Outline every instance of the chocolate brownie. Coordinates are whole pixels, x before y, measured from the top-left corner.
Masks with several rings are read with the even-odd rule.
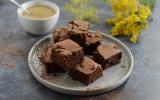
[[[85,31],[88,31],[89,27],[89,22],[85,21],[76,20],[74,21],[69,22],[68,28],[71,30],[74,29]]]
[[[93,57],[94,61],[102,65],[103,69],[107,68],[113,65],[120,63],[122,56],[122,51],[119,49],[118,48],[115,44],[111,43],[109,44],[103,44],[99,45],[95,52],[94,51]]]
[[[85,41],[86,39],[84,49],[85,54],[93,54],[93,50],[94,52],[97,48],[102,42],[102,33],[99,31],[95,31],[97,32],[88,32],[85,37]]]
[[[43,52],[40,59],[43,64],[45,65],[45,69],[47,73],[58,73],[65,72],[62,68],[53,61],[53,57],[52,48],[48,48],[45,52]]]
[[[82,63],[77,65],[78,66],[73,67],[75,68],[71,70],[69,74],[74,80],[77,80],[87,85],[93,82],[99,78],[103,75],[103,70],[100,64],[98,64],[91,59],[87,57],[85,57]]]
[[[82,47],[81,47],[75,42],[69,39],[63,41],[61,41],[54,44],[53,45],[53,51],[52,51],[54,55],[52,56],[54,56],[53,59],[55,63],[62,67],[62,69],[66,70],[66,71],[71,69],[78,64],[82,62],[84,58],[83,49]]]
[[[85,35],[87,34],[89,27],[89,23],[85,21],[71,21],[68,26],[69,34],[69,38],[76,42],[77,43],[81,46],[83,46],[85,42]]]
[[[57,28],[59,29],[55,29],[55,31],[53,33],[53,37],[54,43],[64,40],[69,38],[68,34],[68,30],[65,28]]]

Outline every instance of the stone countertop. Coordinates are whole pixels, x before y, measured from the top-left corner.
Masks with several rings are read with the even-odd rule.
[[[112,91],[105,94],[95,96],[85,97],[80,97],[61,94],[53,91],[45,87],[38,82],[32,75],[28,67],[27,60],[27,56],[30,49],[33,44],[43,36],[38,37],[27,34],[22,28],[18,22],[16,14],[16,7],[8,2],[0,3],[0,100],[78,100],[136,100],[160,100],[160,53],[159,54],[160,47],[160,35],[159,31],[160,25],[160,12],[159,14],[160,6],[160,1],[157,0],[157,4],[154,10],[152,15],[153,19],[152,23],[150,23],[149,28],[141,33],[139,40],[137,44],[128,43],[128,39],[124,38],[120,38],[121,42],[122,41],[129,47],[133,54],[135,62],[134,69],[130,77],[126,83],[120,87]],[[92,29],[99,29],[104,32],[109,33],[109,27],[105,25],[104,21],[106,17],[110,17],[112,11],[106,10],[109,9],[97,0],[95,3],[98,8],[100,9],[99,13],[101,16],[101,21],[97,24],[92,26]],[[73,18],[67,13],[64,13],[63,9],[63,5],[66,0],[52,0],[59,5],[61,9],[61,13],[60,18],[56,26],[57,27],[65,24]],[[27,0],[16,0],[22,3]]]

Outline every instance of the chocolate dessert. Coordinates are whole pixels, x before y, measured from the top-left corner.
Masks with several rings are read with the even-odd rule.
[[[68,30],[65,28],[57,28],[59,29],[55,29],[55,31],[53,33],[53,37],[54,43],[61,41],[62,41],[69,38],[68,34]]]
[[[84,56],[83,52],[83,48],[81,47],[75,42],[69,39],[62,41],[56,43],[51,46],[53,46],[53,50],[52,51],[54,55],[53,54],[53,59],[55,63],[62,67],[62,69],[66,70],[66,71],[71,69],[75,66],[83,61]]]
[[[40,60],[41,60],[44,65],[45,63],[45,69],[47,73],[60,73],[65,72],[62,68],[53,61],[53,57],[52,48],[49,47],[46,51],[47,52],[43,52],[41,57]]]
[[[69,34],[69,38],[77,43],[81,46],[83,46],[85,43],[85,35],[87,34],[89,27],[89,23],[85,21],[71,21],[68,26]]]
[[[50,43],[50,45],[48,45],[47,50],[43,52],[41,59],[40,59],[43,64],[44,62],[45,68],[47,73],[63,73],[67,71],[68,71],[70,76],[75,80],[77,80],[87,85],[93,82],[99,78],[103,75],[103,71],[104,69],[117,64],[120,63],[122,56],[122,52],[114,43],[106,44],[102,43],[102,32],[98,31],[94,32],[89,31],[89,23],[85,21],[70,21],[67,28],[60,28],[56,29],[53,33],[53,38],[54,42]],[[88,56],[90,57],[85,57]]]
[[[82,63],[77,65],[78,66],[73,67],[75,68],[71,70],[69,74],[70,74],[71,77],[75,80],[77,80],[87,85],[93,82],[99,78],[103,75],[103,70],[100,64],[95,63],[93,60],[87,57],[85,57]]]
[[[99,45],[95,52],[94,51],[93,57],[94,61],[102,65],[103,69],[107,68],[113,65],[115,65],[119,63],[120,63],[122,56],[122,51],[119,49],[118,49],[116,45],[112,43],[108,44],[103,44]]]
[[[76,20],[74,21],[69,22],[68,28],[71,30],[74,29],[85,31],[88,31],[89,27],[89,22],[85,21]]]
[[[85,37],[85,43],[84,50],[85,54],[92,54],[94,50],[95,51],[96,50],[98,46],[102,43],[102,33],[99,31],[95,31],[97,32],[88,32]]]

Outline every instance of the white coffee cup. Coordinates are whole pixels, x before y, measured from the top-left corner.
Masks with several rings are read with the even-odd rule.
[[[29,1],[25,3],[24,3],[21,5],[25,8],[31,7],[29,6],[40,5],[44,5],[54,9],[55,10],[55,14],[52,16],[47,18],[41,19],[34,19],[27,17],[23,16],[22,14],[23,10],[19,8],[17,11],[18,16],[20,23],[22,26],[26,31],[31,33],[35,35],[41,35],[45,34],[49,32],[53,29],[57,22],[59,18],[60,11],[58,6],[54,3],[49,1],[41,0],[37,0],[33,1]]]

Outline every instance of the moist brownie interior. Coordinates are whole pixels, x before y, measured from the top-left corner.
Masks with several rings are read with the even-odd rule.
[[[94,53],[92,52],[96,50],[98,46],[102,43],[102,33],[99,31],[95,31],[97,32],[88,32],[85,37],[85,41],[86,39],[84,48],[85,54],[90,54]]]
[[[47,73],[60,73],[65,72],[62,68],[55,63],[54,62],[52,58],[53,58],[52,48],[48,48],[44,53],[43,51],[41,58],[40,59],[45,65],[45,69]]]
[[[71,21],[68,26],[69,33],[67,34],[69,34],[69,38],[76,42],[77,43],[81,46],[84,46],[85,42],[85,35],[87,34],[89,27],[89,23],[85,21]]]

